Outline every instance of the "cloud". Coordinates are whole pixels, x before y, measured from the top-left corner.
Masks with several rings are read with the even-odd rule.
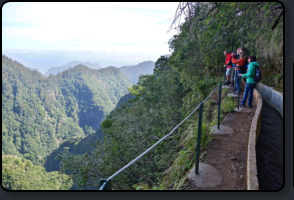
[[[103,66],[134,64],[147,60],[155,60],[161,55],[169,54],[168,41],[176,32],[174,30],[167,34],[171,21],[167,21],[172,18],[178,5],[176,2],[168,3],[122,3],[74,2],[70,3],[64,2],[48,2],[20,3],[10,2],[5,4],[2,9],[2,51],[13,56],[17,56],[21,62],[26,63],[32,67],[36,68],[40,65],[49,67],[49,59],[51,67],[57,66],[62,62],[74,60],[76,58],[84,61],[97,62]],[[48,58],[43,63],[41,58]],[[33,64],[34,60],[39,63]],[[62,56],[67,59],[61,59]]]
[[[176,3],[82,3],[74,3],[8,3],[3,6],[3,18],[5,23],[15,24],[12,26],[5,26],[2,31],[3,39],[11,37],[18,37],[24,39],[33,39],[42,42],[46,48],[56,49],[70,47],[72,46],[67,43],[79,43],[82,49],[89,48],[88,41],[103,41],[104,44],[115,44],[119,45],[133,43],[142,44],[147,43],[155,44],[155,43],[164,45],[173,34],[166,34],[170,23],[168,20],[172,17],[177,5]],[[103,44],[101,48],[106,48]],[[156,41],[152,43],[150,41]]]

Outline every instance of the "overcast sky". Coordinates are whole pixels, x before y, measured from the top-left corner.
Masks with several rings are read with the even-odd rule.
[[[135,64],[149,60],[155,61],[161,55],[169,54],[168,41],[176,32],[167,33],[176,9],[179,3],[95,3],[80,3],[76,2],[68,3],[47,2],[37,3],[17,3],[9,2],[4,5],[2,9],[2,53],[17,60],[28,67],[39,68],[41,73],[45,73],[50,67],[54,67],[62,65],[74,60],[96,62],[105,67],[111,65],[118,67],[125,65]]]

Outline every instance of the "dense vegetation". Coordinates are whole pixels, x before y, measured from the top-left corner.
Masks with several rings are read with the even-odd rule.
[[[2,155],[2,185],[5,189],[12,190],[68,190],[72,186],[72,182],[67,175],[61,174],[57,172],[51,172],[47,173],[44,167],[37,165],[32,164],[32,162],[23,158],[22,159],[16,156],[10,155]]]
[[[261,82],[265,83],[274,87],[278,90],[283,90],[283,6],[277,2],[213,2],[209,3],[199,2],[194,2],[184,3],[179,4],[171,28],[175,26],[181,17],[185,18],[185,22],[182,26],[177,26],[181,33],[170,40],[171,49],[174,51],[172,60],[175,65],[181,65],[181,69],[188,71],[190,66],[198,66],[202,68],[203,72],[207,75],[212,71],[216,71],[223,65],[224,61],[223,52],[225,49],[236,52],[238,47],[245,46],[247,56],[256,55],[264,77]],[[195,75],[187,72],[186,74],[192,77]],[[194,59],[190,58],[192,54]]]
[[[132,100],[136,97],[134,96],[130,93],[127,94],[122,97],[121,98],[118,102],[114,110],[112,111],[111,112],[111,113],[116,111],[118,109],[124,106],[130,106],[132,104],[131,101]]]
[[[121,67],[118,69],[130,79],[133,84],[137,84],[140,75],[148,75],[153,74],[154,65],[155,63],[151,61],[146,61],[141,63],[140,63],[136,65],[126,66]]]
[[[51,75],[47,78],[36,71],[32,71],[19,63],[2,55],[2,155],[14,155],[31,160],[35,164],[44,162],[44,157],[48,155],[61,144],[63,140],[68,140],[74,137],[83,137],[95,133],[104,117],[115,107],[121,96],[127,93],[127,87],[131,86],[131,82],[116,67],[110,67],[98,70],[93,70],[81,65],[75,67],[58,74],[57,76]],[[100,131],[100,139],[103,136]]]
[[[97,134],[91,134],[85,137],[72,137],[62,142],[57,149],[53,150],[50,154],[46,156],[44,162],[44,166],[47,172],[55,171],[59,171],[59,168],[60,160],[55,158],[64,151],[67,151],[73,154],[79,155],[78,154],[90,153],[94,150],[95,146],[95,142],[101,140],[102,136],[103,138],[102,131],[97,130]],[[98,133],[99,131],[100,135]]]
[[[107,178],[143,152],[169,132],[195,108],[217,85],[223,78],[224,50],[234,50],[245,45],[247,55],[256,55],[265,76],[263,81],[274,77],[266,72],[273,72],[276,86],[280,85],[283,76],[282,72],[283,20],[283,7],[277,2],[199,2],[191,3],[179,3],[172,26],[174,26],[180,17],[185,17],[185,22],[176,27],[180,32],[168,42],[172,53],[169,58],[163,57],[159,58],[155,64],[154,74],[141,76],[138,83],[130,89],[131,94],[135,97],[129,105],[125,105],[108,116],[101,126],[105,136],[92,155],[85,154],[76,156],[66,152],[60,156],[62,166],[61,171],[72,171],[71,177],[79,183],[82,188],[90,185],[94,188],[99,186],[99,178]],[[199,120],[194,115],[168,138],[118,176],[112,180],[114,189],[180,189],[184,187],[187,179],[187,174],[195,162],[195,142],[197,138],[196,132]],[[202,127],[201,148],[201,158],[206,155],[206,144],[213,139],[210,133],[210,127],[216,124],[216,96],[212,96],[204,105],[204,119]],[[235,103],[231,98],[223,96],[221,118],[228,112],[233,112]]]

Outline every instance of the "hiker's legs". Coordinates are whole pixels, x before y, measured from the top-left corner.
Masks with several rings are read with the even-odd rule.
[[[249,88],[249,93],[248,106],[251,107],[252,106],[253,96],[253,92],[256,85],[256,83],[250,83],[252,84],[248,84],[250,85]]]
[[[247,98],[249,90],[249,85],[250,84],[246,83],[244,94],[243,99],[241,102],[242,105],[245,105],[246,103]]]
[[[227,68],[226,71],[226,75],[228,82],[230,80],[231,76],[231,72],[232,68]]]

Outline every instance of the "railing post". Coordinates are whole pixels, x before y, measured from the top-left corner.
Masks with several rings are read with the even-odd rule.
[[[238,82],[239,80],[238,84],[239,82],[238,87],[238,109],[239,111],[240,97],[240,92],[241,94],[240,88],[241,80],[241,76],[237,77],[239,78]]]
[[[198,174],[199,174],[199,162],[200,152],[201,136],[202,119],[202,113],[203,103],[200,104],[199,115],[198,131],[197,142],[196,158],[196,160],[195,173]]]
[[[111,180],[106,181],[108,180],[106,179],[102,179],[100,182],[100,187],[103,186],[102,189],[103,190],[112,190],[111,181]]]
[[[235,90],[236,81],[238,81],[238,79],[236,79],[236,71],[238,70],[235,70],[236,68],[235,66],[235,69],[233,68],[234,72],[234,81],[233,90],[235,95],[236,89]]]
[[[218,109],[218,129],[220,129],[220,114],[221,100],[222,85],[222,83],[220,83],[219,94],[219,100],[218,104],[219,102]]]

